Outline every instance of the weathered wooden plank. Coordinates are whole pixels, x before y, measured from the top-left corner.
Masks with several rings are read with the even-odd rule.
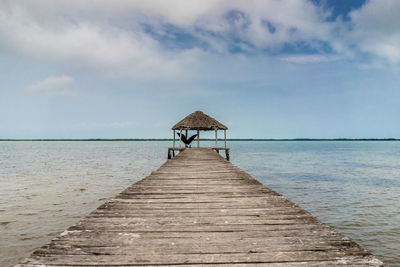
[[[125,246],[130,246],[141,245],[145,246],[149,245],[154,246],[193,244],[200,246],[224,245],[240,241],[241,245],[251,245],[273,246],[276,250],[280,245],[285,246],[297,245],[300,246],[310,246],[346,244],[354,244],[351,240],[340,235],[330,234],[332,235],[324,235],[304,236],[300,238],[297,236],[254,236],[250,237],[243,235],[231,235],[224,233],[216,233],[212,235],[199,235],[194,244],[192,236],[188,234],[179,236],[168,236],[157,233],[142,234],[125,232],[116,234],[108,232],[97,232],[96,236],[87,233],[73,234],[66,236],[61,236],[55,239],[51,245],[66,244],[66,246],[71,246],[71,240],[74,240],[73,246],[83,246],[87,247],[92,246],[114,246],[121,247],[121,244]]]
[[[130,186],[116,197],[111,199],[57,237],[49,244],[37,250],[18,266],[175,266],[197,266],[206,264],[210,266],[257,266],[261,265],[276,266],[382,266],[381,262],[364,249],[348,238],[343,236],[283,196],[267,188],[242,170],[227,161],[213,151],[205,149],[186,149],[164,164],[156,171],[142,180]]]
[[[198,217],[209,216],[215,217],[226,216],[240,216],[269,217],[274,218],[274,216],[289,216],[293,215],[294,216],[305,215],[309,216],[305,211],[299,208],[297,209],[278,209],[280,208],[272,209],[241,209],[237,210],[233,209],[216,209],[212,210],[208,209],[199,209],[195,211],[192,209],[169,210],[163,209],[116,209],[97,209],[89,215],[115,214],[130,216],[147,216],[162,217],[169,216],[167,217],[192,216]]]
[[[360,255],[364,255],[368,253],[362,254],[357,246],[352,245],[355,243],[347,241],[333,242],[329,244],[316,244],[315,242],[311,244],[296,244],[290,245],[282,243],[278,243],[279,247],[265,243],[258,243],[252,242],[248,243],[242,242],[239,247],[234,245],[236,241],[219,244],[214,244],[211,242],[208,244],[178,243],[143,243],[125,244],[124,246],[96,245],[90,245],[88,246],[80,245],[77,251],[75,246],[70,246],[68,242],[57,242],[42,248],[35,251],[34,255],[44,255],[48,256],[53,255],[69,255],[73,253],[75,255],[124,255],[129,256],[134,250],[136,255],[150,253],[148,254],[169,255],[194,254],[216,254],[251,253],[306,252],[312,251],[327,252],[337,252],[345,250],[349,252],[359,253]]]
[[[294,225],[307,224],[305,225],[319,224],[319,221],[314,217],[310,216],[299,218],[298,217],[292,218],[277,218],[273,219],[269,218],[249,217],[212,217],[207,217],[196,218],[190,217],[172,217],[168,218],[156,217],[124,217],[123,222],[130,225],[141,224],[149,225],[153,224],[164,225],[191,225],[195,226],[202,225],[273,225]],[[79,222],[83,224],[87,223],[116,224],[121,224],[121,216],[115,217],[105,216],[101,217],[97,216],[89,216]]]
[[[201,232],[173,232],[151,231],[146,231],[142,232],[136,231],[117,231],[71,230],[67,230],[54,239],[57,240],[61,240],[70,241],[84,239],[108,238],[110,239],[113,237],[118,238],[122,237],[128,239],[142,239],[145,241],[156,239],[163,239],[167,241],[175,239],[189,239],[193,242],[199,242],[203,240],[211,241],[214,240],[234,240],[257,239],[266,239],[270,238],[275,239],[277,238],[282,239],[300,238],[301,242],[304,239],[310,239],[323,238],[328,240],[331,238],[346,238],[336,232],[332,229],[320,229],[311,232],[307,232],[302,230],[262,231],[234,232],[221,231]]]
[[[212,253],[196,254],[180,254],[164,255],[156,253],[149,253],[141,254],[131,253],[128,255],[101,255],[103,254],[81,255],[75,252],[78,250],[76,249],[69,254],[55,254],[33,255],[27,262],[40,264],[44,261],[50,264],[79,265],[91,266],[106,265],[134,265],[138,266],[149,265],[190,264],[225,263],[274,263],[285,262],[308,261],[315,261],[338,260],[347,256],[352,256],[356,258],[361,259],[368,255],[368,252],[356,251],[339,251],[335,250],[329,251],[292,251],[268,252],[254,253],[250,252],[246,253],[224,253],[216,254]]]
[[[245,267],[258,266],[281,267],[318,267],[323,266],[327,267],[344,266],[355,267],[366,266],[381,266],[380,261],[372,256],[366,256],[362,258],[350,256],[346,256],[336,260],[320,260],[313,262],[314,261],[291,262],[267,263],[223,263],[213,264],[207,263],[207,267],[222,267],[226,266]],[[193,267],[204,266],[204,264],[188,264],[186,263],[177,265],[173,264],[167,265],[170,267],[178,267],[183,265],[187,267]],[[36,263],[38,264],[30,263],[21,264],[15,265],[18,267],[24,266],[25,267],[35,267],[40,266],[40,262]],[[94,266],[136,266],[134,265],[121,265],[117,263],[108,263],[106,264],[97,264]],[[47,267],[73,266],[75,265],[68,265],[64,263],[55,265],[53,264],[46,264]],[[166,265],[145,264],[147,265],[142,264],[141,266],[164,266]]]

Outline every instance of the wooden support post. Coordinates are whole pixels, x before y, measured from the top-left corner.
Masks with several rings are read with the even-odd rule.
[[[218,146],[218,129],[215,129],[215,136],[216,140],[215,145],[217,149]]]
[[[182,147],[182,129],[180,129],[180,137],[179,141],[180,139],[179,146],[180,147]]]
[[[188,136],[188,131],[186,128],[185,131],[186,141],[189,137]],[[186,148],[186,143],[185,146]],[[188,147],[189,147],[189,146],[188,145]]]
[[[197,147],[199,148],[200,147],[199,142],[199,137],[200,139],[199,135],[200,131],[199,133],[199,129],[197,129]]]
[[[227,148],[226,141],[226,130],[224,130],[224,144],[225,150]]]
[[[175,148],[175,130],[173,130],[173,148]]]

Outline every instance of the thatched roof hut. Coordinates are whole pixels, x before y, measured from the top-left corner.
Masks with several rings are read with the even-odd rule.
[[[195,111],[187,116],[172,127],[172,130],[206,130],[204,131],[211,130],[226,130],[229,128],[228,127],[217,121],[217,120],[206,114],[201,111]]]
[[[174,156],[175,150],[180,151],[188,147],[191,147],[190,143],[197,137],[197,147],[200,147],[200,131],[215,131],[215,147],[211,148],[218,152],[225,149],[226,157],[229,161],[229,149],[226,144],[226,130],[229,128],[210,116],[206,114],[201,111],[195,111],[187,116],[172,127],[173,133],[173,147],[168,149],[168,158],[172,158]],[[224,147],[218,147],[218,130],[224,130]],[[175,137],[176,133],[179,136],[179,147],[175,147]],[[189,137],[188,135],[188,130],[194,130],[198,133]],[[186,146],[182,147],[182,142],[184,142]],[[181,132],[185,130],[185,134]],[[178,130],[178,133],[175,132]]]

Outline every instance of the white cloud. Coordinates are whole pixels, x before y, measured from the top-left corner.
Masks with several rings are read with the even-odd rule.
[[[353,46],[354,45],[361,51],[378,57],[392,64],[400,62],[400,21],[399,17],[400,11],[400,1],[396,0],[369,0],[361,9],[353,11],[350,15],[353,29],[347,33],[347,37]]]
[[[1,41],[7,44],[13,49],[38,58],[42,60],[54,60],[79,65],[89,65],[96,68],[107,66],[107,69],[120,68],[128,68],[132,66],[138,65],[142,68],[150,68],[157,70],[158,66],[163,65],[168,70],[174,70],[174,59],[168,60],[166,55],[160,54],[158,45],[150,36],[136,31],[128,32],[124,30],[111,27],[105,27],[85,22],[80,22],[76,24],[70,22],[66,22],[57,29],[52,29],[52,25],[41,24],[34,20],[28,20],[7,16],[0,16],[0,31]]]
[[[144,73],[177,73],[203,56],[199,51],[212,49],[212,52],[228,53],[233,38],[240,39],[237,46],[247,49],[278,49],[286,42],[304,41],[312,44],[313,39],[328,40],[331,24],[323,22],[321,11],[307,0],[280,1],[274,0],[245,2],[241,1],[215,0],[189,1],[181,0],[166,1],[160,0],[139,1],[109,0],[87,1],[65,1],[39,0],[25,1],[2,1],[0,11],[0,43],[12,50],[45,60],[53,60],[81,65],[86,64],[98,68],[105,67],[109,70],[143,74]],[[193,47],[182,49],[175,47],[165,47],[164,42],[159,39],[172,37],[166,28],[169,24],[199,40]],[[238,12],[239,17],[229,16],[229,12]],[[270,23],[274,29],[273,34],[265,23]],[[146,27],[152,28],[150,33]],[[201,44],[205,44],[208,48],[204,48]],[[182,42],[176,39],[176,43]]]
[[[58,95],[73,96],[76,94],[73,90],[69,89],[68,91],[68,86],[72,85],[74,81],[75,80],[71,77],[66,75],[63,75],[59,76],[55,76],[49,77],[39,82],[33,84],[26,87],[26,91],[33,93],[47,92],[50,93]]]
[[[192,64],[201,61],[206,61],[208,56],[212,57],[213,53],[230,54],[233,46],[244,53],[261,53],[268,51],[277,54],[288,44],[295,48],[299,44],[315,51],[317,56],[305,56],[301,48],[295,57],[284,56],[283,60],[301,63],[329,61],[354,56],[354,46],[361,51],[386,59],[390,62],[395,63],[400,61],[399,31],[400,25],[396,15],[400,12],[400,2],[396,0],[370,0],[361,9],[350,13],[352,28],[340,19],[329,22],[325,20],[329,12],[307,0],[251,0],[247,1],[233,0],[146,0],[99,0],[95,1],[83,0],[77,1],[57,0],[3,0],[0,4],[0,44],[12,51],[45,60],[105,70],[108,73],[113,73],[133,75],[137,77],[158,75],[177,76],[190,71]],[[182,35],[174,35],[174,30],[194,40],[187,45]],[[337,56],[326,56],[325,46],[329,46]]]
[[[336,61],[341,59],[342,58],[336,55],[322,55],[324,54],[316,55],[310,55],[304,54],[306,55],[289,55],[280,57],[280,60],[288,62],[301,64],[312,63],[319,63]]]

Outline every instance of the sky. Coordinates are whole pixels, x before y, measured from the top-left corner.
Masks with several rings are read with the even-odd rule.
[[[171,127],[185,116],[199,109],[228,126],[228,138],[400,138],[400,1],[396,0],[198,0],[149,0],[145,1],[127,0],[79,0],[0,0],[0,138],[172,138]]]

